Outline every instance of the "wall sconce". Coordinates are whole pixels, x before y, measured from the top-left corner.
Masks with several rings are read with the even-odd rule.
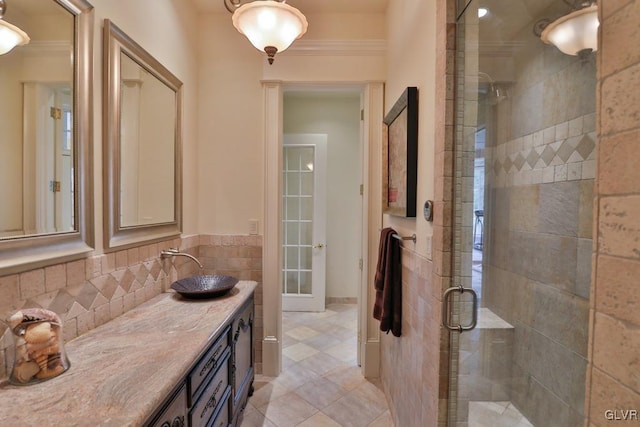
[[[0,0],[0,56],[7,53],[17,46],[29,43],[30,39],[26,33],[19,28],[3,19],[6,8],[6,4],[5,0]]]
[[[244,0],[223,0],[225,7],[233,14],[232,21],[235,28],[247,37],[254,47],[267,53],[269,64],[273,64],[275,53],[283,51],[289,47],[293,41],[301,37],[307,31],[308,23],[305,16],[297,9],[285,3],[285,0],[259,0],[242,4]]]
[[[597,13],[597,4],[590,2],[586,2],[583,7],[559,18],[552,22],[548,23],[548,20],[539,21],[536,26],[543,29],[538,35],[544,43],[555,45],[561,52],[583,58],[592,52],[597,50],[597,35],[599,24]]]

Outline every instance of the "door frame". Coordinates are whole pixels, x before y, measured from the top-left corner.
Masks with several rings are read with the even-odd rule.
[[[372,306],[375,295],[373,287],[368,285],[373,282],[375,263],[371,262],[377,255],[377,236],[382,224],[381,197],[382,193],[380,176],[381,172],[382,124],[384,102],[384,84],[380,81],[356,82],[306,83],[302,85],[275,80],[263,80],[264,169],[264,187],[263,284],[263,337],[262,341],[263,375],[278,376],[282,368],[282,310],[281,285],[282,245],[281,238],[282,151],[283,127],[283,96],[284,88],[320,87],[328,89],[355,87],[360,89],[363,99],[361,143],[362,149],[362,181],[363,187],[361,252],[363,263],[358,303],[358,343],[361,354],[361,366],[364,377],[378,377],[380,361],[379,331],[367,309]]]

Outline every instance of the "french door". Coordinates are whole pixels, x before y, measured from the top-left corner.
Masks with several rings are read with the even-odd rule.
[[[283,263],[282,268],[282,311],[325,311],[326,227],[326,164],[327,136],[323,134],[285,134],[283,147],[282,236]]]

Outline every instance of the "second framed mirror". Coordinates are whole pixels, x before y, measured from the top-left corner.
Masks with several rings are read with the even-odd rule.
[[[104,96],[105,104],[104,115],[105,249],[110,250],[122,249],[145,243],[163,240],[179,235],[181,231],[181,112],[182,82],[165,67],[109,20],[104,21]]]

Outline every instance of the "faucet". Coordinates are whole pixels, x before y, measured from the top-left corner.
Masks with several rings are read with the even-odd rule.
[[[170,248],[167,250],[162,250],[160,254],[161,258],[164,259],[169,257],[182,256],[186,257],[190,259],[198,264],[201,270],[204,268],[200,261],[194,256],[187,253],[179,252],[179,248]]]

